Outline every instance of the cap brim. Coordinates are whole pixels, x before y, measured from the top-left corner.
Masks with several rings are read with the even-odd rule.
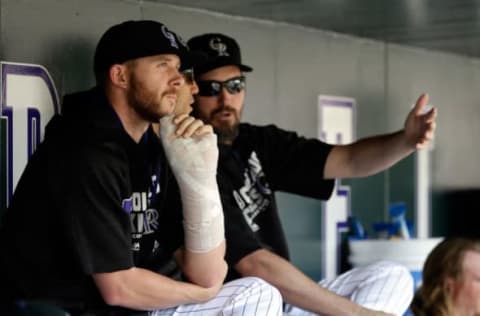
[[[238,65],[241,70],[245,72],[250,72],[254,69],[252,67],[245,65],[242,64]]]

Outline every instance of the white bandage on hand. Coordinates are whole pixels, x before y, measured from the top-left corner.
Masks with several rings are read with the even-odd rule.
[[[185,246],[187,250],[198,253],[207,252],[217,247],[224,239],[224,225],[223,212],[216,177],[218,154],[217,139],[215,134],[211,133],[204,135],[185,138],[175,136],[176,126],[173,122],[173,116],[165,116],[160,121],[160,136],[166,155],[179,186],[183,207],[185,238]]]

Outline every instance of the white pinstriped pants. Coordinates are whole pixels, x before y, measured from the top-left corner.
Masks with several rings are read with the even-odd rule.
[[[352,269],[332,280],[323,280],[319,282],[320,285],[339,295],[349,299],[364,307],[397,315],[403,315],[410,305],[414,292],[413,278],[407,268],[401,265],[392,262],[384,261],[379,262],[362,267]],[[292,316],[309,316],[314,314],[288,304],[285,315]]]
[[[194,316],[217,316],[221,315],[244,316],[273,316],[282,315],[282,299],[280,293],[277,289],[261,279],[254,277],[246,277],[223,284],[224,285],[216,297],[204,303],[196,304],[181,305],[174,308],[159,310],[150,313],[151,316]]]

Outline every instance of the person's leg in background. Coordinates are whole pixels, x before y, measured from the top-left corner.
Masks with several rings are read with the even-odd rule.
[[[355,268],[343,274],[332,280],[323,280],[319,282],[320,285],[367,308],[397,315],[403,315],[408,308],[413,296],[414,288],[412,276],[406,267],[392,262],[385,261],[381,261],[364,267]],[[288,305],[285,314],[291,316],[305,316],[314,314],[296,307]]]

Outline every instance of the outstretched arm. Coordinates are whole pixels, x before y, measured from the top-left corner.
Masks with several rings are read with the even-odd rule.
[[[433,108],[424,113],[428,100],[428,95],[422,94],[418,99],[414,107],[407,116],[403,130],[391,134],[381,135],[363,139],[348,145],[337,145],[331,151],[327,159],[325,167],[324,175],[326,179],[361,177],[368,176],[382,171],[390,167],[416,150],[424,147],[433,139],[436,126],[437,109]]]
[[[265,249],[260,249],[241,259],[234,267],[242,276],[256,276],[261,278],[278,288],[286,302],[312,312],[323,315],[350,316],[375,316],[388,315],[386,313],[369,310],[320,286],[305,275],[293,265],[281,257]]]

